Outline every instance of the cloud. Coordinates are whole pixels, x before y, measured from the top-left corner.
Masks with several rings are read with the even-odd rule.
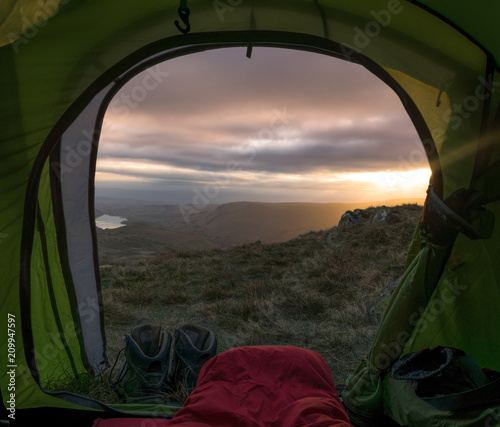
[[[255,48],[251,59],[245,58],[245,49],[234,48],[193,54],[158,65],[163,77],[153,90],[148,90],[141,75],[131,80],[114,99],[106,115],[99,149],[98,170],[104,182],[110,182],[114,175],[122,185],[128,175],[137,182],[168,183],[183,186],[201,185],[207,182],[207,177],[233,169],[229,187],[252,189],[264,182],[269,186],[289,188],[302,176],[310,189],[321,175],[355,172],[404,171],[429,167],[425,155],[413,126],[397,96],[377,78],[360,66],[317,54],[270,48]],[[344,189],[349,187],[344,179]],[[283,176],[295,176],[287,180]]]
[[[159,83],[158,90],[150,91],[147,95],[147,102],[140,104],[140,110],[149,114],[156,114],[159,109],[170,114],[204,114],[212,112],[215,105],[217,114],[221,112],[233,115],[235,102],[250,109],[270,104],[276,107],[284,103],[293,106],[305,106],[331,109],[332,106],[340,107],[346,111],[362,109],[369,112],[375,106],[389,110],[392,105],[386,105],[387,96],[397,99],[377,78],[361,66],[318,54],[291,50],[267,48],[254,48],[252,59],[245,58],[245,48],[230,48],[199,53],[174,59],[160,65],[162,72],[170,74]],[[134,86],[142,85],[142,77],[138,76],[123,87],[123,92],[130,95]]]

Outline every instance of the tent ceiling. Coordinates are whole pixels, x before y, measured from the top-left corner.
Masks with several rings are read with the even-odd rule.
[[[490,30],[497,26],[500,15],[500,2],[493,0],[478,0],[474,2],[450,0],[423,0],[417,1],[409,0],[410,3],[419,4],[433,12],[440,15],[474,39],[494,56],[497,64],[500,64],[500,45],[495,33]],[[56,11],[59,3],[66,5],[66,1],[52,0],[50,7],[42,2],[34,0],[3,1],[0,10],[0,46],[12,43],[15,39],[15,35],[29,31],[26,22],[34,22],[41,26],[44,18],[50,19],[50,12]],[[328,7],[335,7],[336,0],[323,0],[318,4]],[[404,1],[392,0],[388,3],[400,3],[404,5]],[[366,7],[372,7],[371,3],[366,1]],[[362,0],[359,7],[363,7]],[[177,3],[177,0],[173,0],[172,3]]]
[[[419,3],[425,6],[444,17],[450,21],[464,32],[474,39],[494,56],[496,61],[497,67],[500,63],[500,44],[497,33],[491,30],[499,26],[500,13],[500,2],[493,0],[479,0],[474,2],[450,0],[422,0],[414,3]]]

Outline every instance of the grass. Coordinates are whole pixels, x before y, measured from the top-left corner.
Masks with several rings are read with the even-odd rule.
[[[293,345],[319,352],[326,361],[336,384],[343,387],[347,377],[367,353],[376,329],[371,320],[371,308],[388,284],[402,274],[407,250],[422,207],[417,205],[403,205],[391,208],[396,217],[391,222],[377,223],[370,222],[375,210],[366,210],[368,219],[360,224],[334,228],[324,231],[308,233],[284,243],[262,244],[258,242],[225,249],[193,250],[172,250],[125,264],[112,264],[102,268],[104,310],[109,359],[112,363],[124,344],[124,335],[135,325],[148,322],[161,324],[171,334],[180,323],[197,323],[210,329],[218,335],[218,352],[243,345]],[[109,392],[109,377],[104,375],[102,380],[87,381],[86,387],[82,385],[83,380],[51,385],[87,395],[109,403],[117,401],[117,397]]]

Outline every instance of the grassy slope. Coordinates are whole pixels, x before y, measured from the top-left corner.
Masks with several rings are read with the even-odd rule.
[[[235,346],[266,344],[294,345],[318,351],[326,359],[336,383],[342,385],[361,359],[366,355],[376,329],[369,320],[369,308],[387,284],[401,275],[408,246],[422,208],[416,205],[404,205],[393,208],[396,218],[392,223],[373,223],[369,221],[355,226],[335,227],[326,231],[308,233],[287,242],[267,244],[255,243],[224,249],[186,251],[174,250],[134,262],[102,268],[105,316],[110,360],[114,360],[116,353],[123,345],[123,338],[132,326],[145,322],[158,323],[171,332],[181,323],[191,322],[206,326],[219,335],[219,352]],[[96,392],[98,397],[112,402],[113,396],[103,396]]]
[[[156,253],[169,250],[174,248],[187,249],[208,249],[216,246],[211,242],[207,238],[189,230],[182,230],[167,228],[157,225],[135,222],[123,227],[114,229],[110,229],[98,232],[99,256],[101,265],[112,263],[129,262],[131,259],[138,260]]]

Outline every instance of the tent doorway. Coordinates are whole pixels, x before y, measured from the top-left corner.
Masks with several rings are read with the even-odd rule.
[[[98,231],[109,356],[112,360],[123,344],[123,336],[133,325],[153,320],[171,330],[188,321],[206,324],[220,333],[220,350],[247,344],[290,344],[320,350],[339,345],[351,361],[332,350],[330,366],[340,384],[367,350],[376,326],[366,321],[362,293],[371,293],[373,297],[400,273],[419,209],[404,224],[405,234],[392,249],[400,252],[399,266],[393,259],[389,274],[361,273],[353,256],[356,246],[347,246],[348,236],[313,235],[298,244],[302,249],[293,256],[291,247],[283,244],[280,249],[251,245],[256,241],[277,244],[311,230],[329,229],[347,209],[385,203],[392,198],[394,205],[423,198],[429,175],[425,153],[400,100],[384,83],[360,66],[316,53],[256,47],[248,60],[245,48],[222,49],[180,57],[154,66],[131,79],[110,103],[102,125],[96,173],[96,218],[106,215],[128,219],[126,228]],[[276,230],[292,213],[291,204],[331,205],[308,211],[313,223],[330,208],[331,222],[328,227],[312,225],[310,229],[288,230],[287,238],[278,238]],[[188,249],[224,248],[238,244],[250,244],[236,256],[243,260],[256,259],[238,266],[228,251],[184,252]],[[267,202],[288,203],[278,215],[271,210],[254,210]],[[264,235],[245,224],[251,218],[261,224],[274,221]],[[355,297],[349,289],[358,279],[364,281]],[[208,221],[220,225],[198,232]],[[213,211],[225,204],[223,218]],[[145,260],[153,252],[169,252]],[[355,272],[346,274],[349,264]],[[315,250],[307,247],[321,242]],[[380,247],[377,258],[386,250]],[[298,323],[289,322],[298,316]]]

